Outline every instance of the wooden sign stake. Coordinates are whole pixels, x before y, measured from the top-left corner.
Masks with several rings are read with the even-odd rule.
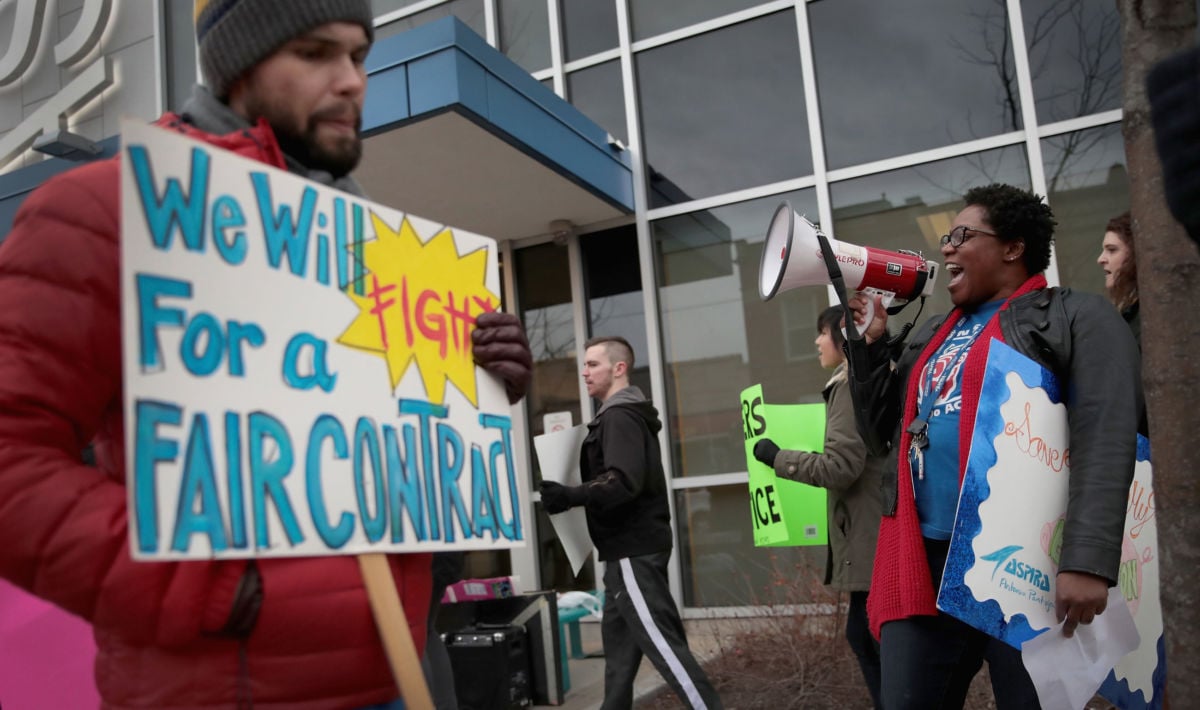
[[[372,611],[391,667],[405,705],[410,710],[433,710],[433,705],[407,621],[386,556],[380,552],[357,555]]]

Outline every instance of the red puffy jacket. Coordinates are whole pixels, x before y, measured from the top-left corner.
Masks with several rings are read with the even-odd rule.
[[[398,695],[375,625],[355,557],[258,559],[263,601],[252,632],[240,640],[222,632],[230,622],[236,599],[245,597],[248,561],[133,562],[130,555],[123,442],[119,265],[119,162],[115,159],[84,166],[53,178],[26,199],[0,254],[0,576],[91,622],[97,640],[96,681],[106,708],[207,708],[252,702],[257,708],[350,708],[388,701]],[[418,652],[424,648],[431,582],[429,554],[389,555],[391,567]],[[220,138],[203,133],[168,116],[159,121],[196,138],[277,167],[286,167],[277,143],[266,125]],[[83,465],[80,452],[92,442],[98,466]]]

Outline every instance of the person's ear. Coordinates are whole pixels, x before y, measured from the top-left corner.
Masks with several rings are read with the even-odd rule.
[[[1003,258],[1005,262],[1014,262],[1022,258],[1025,247],[1025,240],[1018,240],[1005,243],[1004,257]]]

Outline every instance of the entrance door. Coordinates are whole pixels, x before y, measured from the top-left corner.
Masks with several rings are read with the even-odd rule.
[[[516,299],[533,354],[534,374],[526,400],[529,461],[533,489],[541,482],[540,468],[533,453],[532,437],[542,434],[558,425],[573,426],[582,423],[577,344],[576,310],[572,296],[570,249],[566,244],[548,242],[513,250]],[[537,557],[538,589],[593,590],[597,587],[594,565],[585,562],[577,577],[572,571],[547,515],[539,503],[535,506],[534,529],[529,538]]]

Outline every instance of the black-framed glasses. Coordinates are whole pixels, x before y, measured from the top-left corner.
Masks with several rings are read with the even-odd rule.
[[[940,243],[943,247],[948,244],[955,248],[961,247],[964,242],[972,237],[968,232],[974,232],[996,237],[999,237],[995,233],[980,229],[961,225],[940,238]]]

